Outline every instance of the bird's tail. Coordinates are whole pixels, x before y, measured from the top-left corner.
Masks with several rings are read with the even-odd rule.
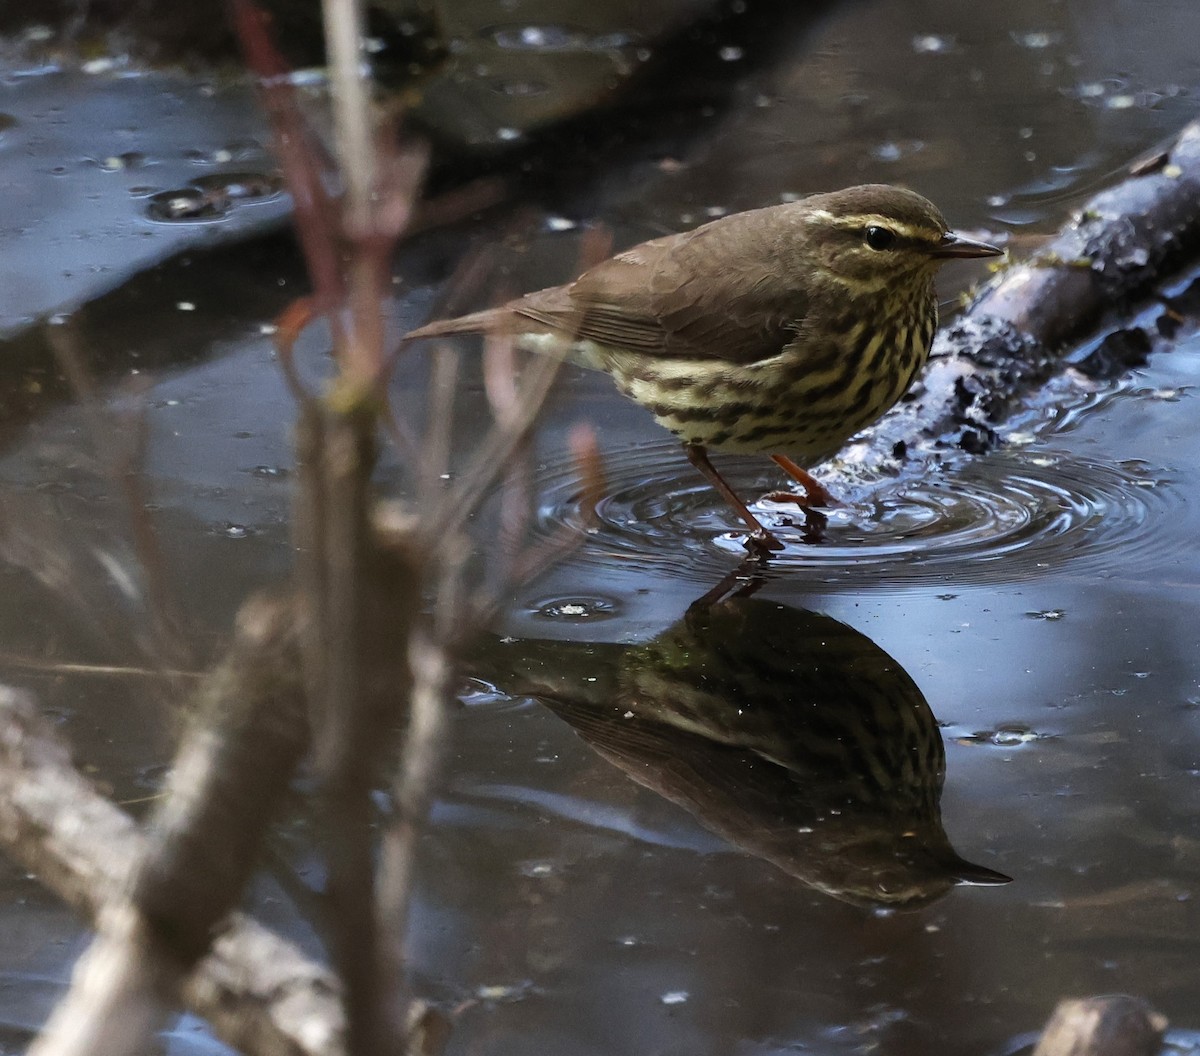
[[[432,322],[409,332],[404,336],[404,341],[446,335],[491,332],[499,329],[505,313],[492,308],[454,318]]]

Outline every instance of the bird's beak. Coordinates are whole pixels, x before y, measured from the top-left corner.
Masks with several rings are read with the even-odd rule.
[[[979,258],[1003,255],[1004,250],[990,244],[968,238],[952,231],[944,234],[939,244],[929,250],[929,255],[936,259],[969,258]]]

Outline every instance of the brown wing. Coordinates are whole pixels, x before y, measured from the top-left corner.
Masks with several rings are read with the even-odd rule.
[[[732,215],[692,231],[643,243],[594,267],[570,285],[530,294],[506,306],[512,313],[550,329],[611,346],[671,357],[720,359],[744,364],[777,355],[794,337],[809,307],[803,294],[795,289],[802,276],[784,274],[778,246],[787,233],[779,229],[777,207]]]

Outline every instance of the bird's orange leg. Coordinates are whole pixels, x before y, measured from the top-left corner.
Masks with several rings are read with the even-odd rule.
[[[770,457],[787,475],[803,486],[806,494],[802,497],[787,491],[772,492],[765,498],[777,502],[793,502],[806,508],[813,506],[829,508],[841,505],[818,480],[801,467],[784,455],[775,454]]]
[[[756,552],[778,551],[784,549],[784,544],[765,528],[712,465],[703,446],[692,444],[685,444],[685,450],[689,460],[706,478],[731,507],[735,510],[751,530],[751,534],[746,542],[747,549]]]

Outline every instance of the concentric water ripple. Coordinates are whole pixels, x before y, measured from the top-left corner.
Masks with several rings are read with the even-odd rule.
[[[1153,527],[1177,499],[1168,483],[1140,461],[1109,464],[1081,461],[1057,453],[1000,452],[910,481],[884,480],[852,497],[849,505],[830,511],[821,541],[807,540],[803,513],[789,503],[754,502],[753,511],[787,546],[770,560],[773,568],[795,566],[833,582],[865,574],[874,579],[963,578],[973,582],[1009,582],[1070,563],[1072,570],[1103,571],[1118,552],[1120,572],[1130,574],[1136,561],[1168,548],[1170,535]],[[668,573],[693,573],[704,566],[728,567],[731,559],[744,556],[744,529],[711,488],[687,464],[677,446],[668,441],[606,456],[607,494],[598,507],[599,524],[581,560],[635,562]],[[542,499],[542,530],[548,532],[563,523],[583,527],[578,488],[569,466],[548,466],[537,483]],[[719,466],[736,490],[749,500],[784,485],[768,463],[759,470],[752,460],[723,459]]]

